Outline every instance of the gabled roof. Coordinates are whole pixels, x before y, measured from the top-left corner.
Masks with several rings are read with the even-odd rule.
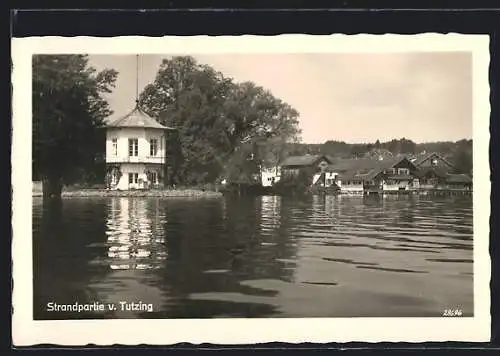
[[[436,152],[434,152],[427,154],[427,155],[420,159],[415,162],[415,165],[420,165],[425,161],[433,157],[435,157],[442,161],[447,165],[450,167],[453,167],[453,164],[451,163]]]
[[[335,163],[328,166],[327,171],[339,173],[340,177],[345,180],[359,179],[364,180],[372,180],[379,174],[386,169],[392,168],[407,157],[399,157],[397,158],[387,158],[382,160],[364,159],[341,159],[336,161]]]
[[[340,172],[352,170],[360,171],[381,170],[391,168],[398,163],[404,159],[404,158],[387,158],[382,160],[366,159],[337,159],[334,163],[329,165],[327,170],[331,172]]]
[[[308,166],[312,165],[321,159],[323,159],[328,162],[331,163],[330,159],[326,156],[322,155],[306,155],[302,156],[290,156],[285,159],[282,163],[281,165],[286,167],[287,166]]]
[[[379,169],[371,169],[367,171],[361,172],[355,169],[344,171],[338,175],[343,180],[362,180],[366,181],[368,180],[372,180],[382,171]]]
[[[434,176],[444,178],[447,174],[449,170],[441,167],[427,167],[423,168],[419,168],[415,173],[420,178],[425,176],[429,177],[430,176]]]
[[[141,128],[149,128],[169,130],[174,130],[172,128],[162,125],[153,118],[144,112],[137,106],[133,110],[126,115],[122,117],[107,124],[107,127],[118,127]]]

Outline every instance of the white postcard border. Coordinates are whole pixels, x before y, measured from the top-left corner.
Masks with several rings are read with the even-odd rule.
[[[485,35],[435,34],[413,35],[345,35],[317,36],[308,35],[252,36],[226,36],[218,37],[202,36],[151,38],[134,36],[110,38],[82,37],[43,37],[15,38],[12,42],[13,128],[12,135],[13,241],[12,245],[13,273],[13,343],[17,346],[42,344],[71,345],[109,345],[113,344],[134,345],[140,344],[167,345],[182,342],[224,344],[250,344],[270,342],[313,343],[362,341],[367,342],[490,341],[490,289],[489,223],[490,211],[489,124],[490,113],[488,71],[489,61],[489,37]],[[31,113],[31,58],[33,54],[54,53],[121,54],[142,53],[194,54],[221,53],[295,53],[299,52],[322,53],[342,52],[347,53],[364,52],[391,53],[409,51],[422,52],[469,51],[473,53],[473,93],[474,233],[474,318],[349,318],[235,319],[119,320],[33,321],[32,250]]]

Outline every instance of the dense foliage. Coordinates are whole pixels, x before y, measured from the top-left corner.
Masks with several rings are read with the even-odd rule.
[[[268,164],[268,157],[262,154],[267,146],[284,145],[288,142],[295,140],[300,132],[298,128],[298,112],[287,104],[276,98],[268,91],[250,82],[237,83],[209,66],[200,64],[192,57],[184,56],[163,60],[154,82],[146,87],[140,96],[139,103],[142,109],[163,124],[175,128],[177,132],[167,142],[170,152],[167,174],[171,183],[196,184],[211,182],[228,177],[235,181],[248,182],[254,180],[255,167]]]
[[[250,82],[237,83],[209,66],[200,64],[192,57],[184,56],[163,60],[155,79],[140,95],[139,104],[142,109],[163,124],[175,128],[167,137],[166,184],[194,185],[217,182],[223,179],[238,183],[257,183],[259,167],[275,167],[289,155],[322,154],[337,157],[365,157],[375,151],[396,155],[403,154],[418,157],[431,152],[438,152],[455,164],[457,171],[467,173],[472,172],[472,139],[453,142],[416,143],[405,138],[382,142],[354,144],[338,141],[328,141],[322,144],[299,144],[298,112],[288,104],[275,97],[268,91]],[[58,195],[62,184],[78,183],[103,183],[104,177],[105,131],[101,129],[104,118],[112,113],[103,95],[112,91],[118,73],[112,69],[99,72],[89,66],[86,55],[36,55],[33,59],[33,180],[44,180],[48,194]]]
[[[112,69],[99,72],[88,66],[88,59],[86,55],[34,55],[32,65],[33,72],[32,81],[33,119],[32,131],[33,141],[33,179],[44,181],[44,196],[60,195],[61,185],[85,179],[85,173],[91,173],[96,166],[102,166],[102,157],[105,141],[105,134],[99,129],[102,125],[104,118],[112,113],[102,94],[111,92],[118,73]]]

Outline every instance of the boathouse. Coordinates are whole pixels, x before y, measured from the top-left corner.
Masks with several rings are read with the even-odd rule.
[[[466,174],[454,174],[448,173],[445,178],[444,183],[439,185],[437,189],[445,189],[457,191],[457,190],[462,191],[468,191],[472,190],[472,177]]]
[[[307,154],[302,156],[289,156],[282,162],[281,167],[281,173],[282,179],[290,179],[297,178],[300,176],[302,176],[313,182],[315,175],[319,175],[327,169],[328,165],[332,163],[331,159],[325,155],[311,155]]]

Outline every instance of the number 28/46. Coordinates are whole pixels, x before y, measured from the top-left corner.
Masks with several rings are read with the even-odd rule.
[[[462,310],[460,309],[444,309],[443,314],[443,316],[448,317],[453,317],[462,316]]]

